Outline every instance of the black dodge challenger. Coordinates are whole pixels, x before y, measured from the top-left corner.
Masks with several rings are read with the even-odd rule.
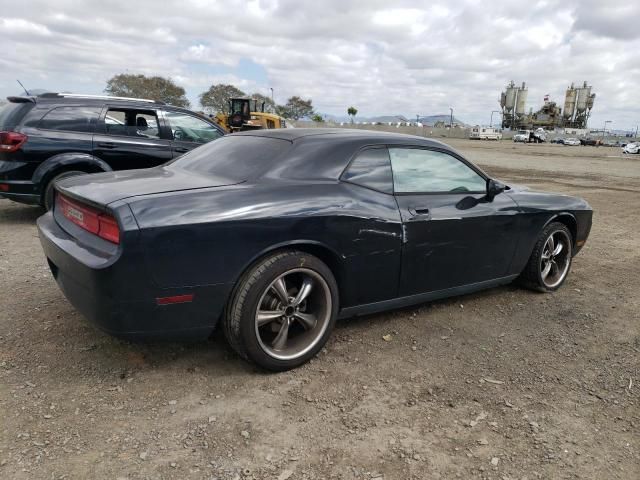
[[[294,368],[312,357],[325,345],[337,318],[372,313],[505,284],[517,279],[527,287],[543,291],[555,291],[565,281],[574,255],[583,247],[591,228],[592,210],[583,199],[563,195],[534,192],[522,187],[503,185],[441,142],[410,136],[354,130],[297,129],[256,131],[230,135],[195,150],[163,166],[151,169],[104,173],[59,181],[54,209],[38,220],[39,235],[53,275],[67,298],[83,315],[111,334],[127,337],[208,337],[220,321],[228,341],[241,356],[273,371]]]

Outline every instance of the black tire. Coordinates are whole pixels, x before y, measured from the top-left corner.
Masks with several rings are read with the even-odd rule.
[[[557,222],[552,222],[543,229],[537,240],[530,258],[520,277],[521,284],[527,288],[541,292],[549,292],[554,291],[561,287],[568,275],[571,265],[573,250],[573,239],[570,231],[563,223]],[[553,273],[554,266],[552,265],[547,273],[547,277],[544,277],[545,267],[549,261],[544,259],[548,257],[548,241],[551,236],[556,239],[554,243],[563,243],[563,248],[556,256],[551,257],[551,263],[555,265],[557,274],[552,279],[553,281],[548,280],[550,274]],[[556,258],[559,258],[558,263],[554,262]]]
[[[316,355],[326,343],[335,325],[339,305],[338,288],[334,276],[329,268],[315,256],[299,251],[288,250],[274,253],[256,262],[239,280],[230,298],[222,321],[224,333],[230,346],[243,358],[271,371],[284,371],[300,366]],[[280,278],[290,278],[285,275],[306,275],[314,275],[318,293],[312,293],[318,298],[326,298],[325,309],[316,318],[322,317],[322,324],[319,320],[307,331],[298,325],[298,330],[302,330],[302,344],[307,337],[310,339],[308,348],[292,358],[276,358],[277,352],[274,345],[266,345],[261,332],[268,327],[267,334],[275,329],[282,328],[283,323],[289,321],[293,322],[294,318],[282,316],[261,327],[258,326],[259,311],[263,306],[267,296],[271,295],[270,301],[279,302],[274,285]],[[304,306],[305,310],[313,303],[312,294],[308,294],[309,302]],[[299,292],[293,285],[293,290],[287,290],[288,294]],[[321,308],[322,300],[316,300],[317,306]],[[284,307],[278,306],[267,310],[277,310]],[[301,337],[293,337],[293,342]],[[294,323],[287,323],[293,328]]]
[[[51,178],[44,189],[44,193],[42,197],[42,204],[47,210],[51,210],[53,206],[55,188],[54,187],[55,182],[64,178],[81,175],[87,174],[87,172],[74,170],[70,170],[61,173]]]

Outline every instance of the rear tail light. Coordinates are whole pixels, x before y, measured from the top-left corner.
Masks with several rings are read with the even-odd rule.
[[[120,238],[120,232],[118,224],[114,217],[89,206],[80,203],[61,194],[57,194],[56,201],[56,209],[60,211],[64,217],[83,229],[112,243],[119,244]]]
[[[2,131],[0,134],[0,152],[14,152],[20,149],[21,146],[26,142],[28,137],[26,135],[16,132],[12,132]]]

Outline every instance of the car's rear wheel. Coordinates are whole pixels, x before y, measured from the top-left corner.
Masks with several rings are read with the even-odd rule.
[[[532,289],[543,292],[556,291],[564,282],[569,272],[572,259],[572,249],[573,243],[571,233],[563,223],[553,222],[546,227],[540,234],[528,263],[521,275],[524,285]]]
[[[57,175],[50,179],[45,188],[42,201],[43,205],[47,210],[51,210],[53,207],[55,187],[55,182],[62,179],[74,176],[83,175],[87,173],[83,171],[70,170],[61,173]]]
[[[331,270],[318,258],[300,251],[282,251],[269,256],[256,263],[240,280],[231,298],[225,313],[224,330],[229,343],[239,355],[266,369],[277,371],[287,370],[301,365],[317,354],[327,341],[335,324],[338,308],[338,288]]]

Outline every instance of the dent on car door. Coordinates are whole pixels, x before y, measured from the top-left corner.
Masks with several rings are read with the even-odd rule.
[[[478,172],[460,159],[447,152],[420,148],[404,148],[389,147],[394,179],[394,190],[402,218],[404,232],[400,289],[400,295],[409,295],[440,290],[499,278],[506,275],[517,244],[517,205],[509,196],[504,194],[489,198],[486,193],[486,179]]]
[[[386,147],[367,148],[359,152],[351,162],[341,177],[348,192],[349,201],[345,201],[344,218],[350,218],[350,227],[343,237],[347,239],[346,253],[351,281],[350,286],[353,304],[366,304],[396,298],[398,291],[402,243],[402,226],[397,204],[393,196],[393,186],[390,162]]]
[[[170,139],[163,138],[157,111],[145,109],[114,107],[108,107],[93,138],[93,154],[107,163],[115,170],[147,168],[163,164],[172,158]]]
[[[221,137],[222,135],[221,131],[210,123],[203,119],[193,115],[183,112],[167,110],[164,114],[167,123],[171,131],[172,139],[172,152],[174,158],[179,156],[197,147]]]

